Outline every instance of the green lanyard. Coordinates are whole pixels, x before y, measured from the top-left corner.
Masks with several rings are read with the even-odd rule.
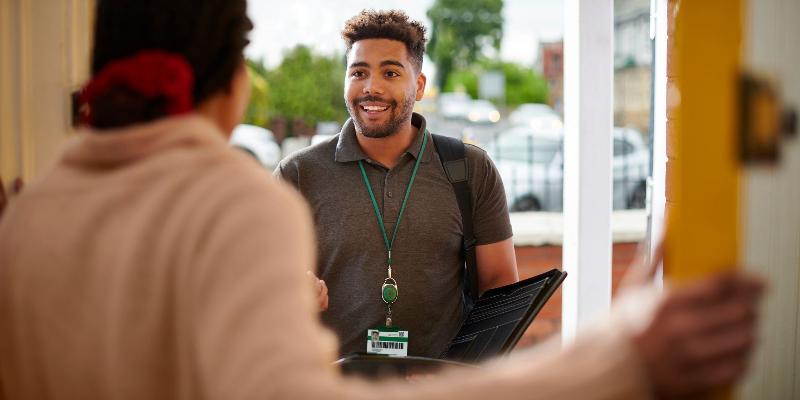
[[[427,142],[427,136],[423,130],[423,141],[408,184],[405,193],[394,229],[391,240],[388,238],[382,216],[372,188],[361,160],[358,161],[361,174],[370,197],[387,252],[387,272],[388,276],[384,281],[382,288],[382,297],[388,308],[387,315],[387,326],[391,326],[391,304],[396,301],[398,294],[398,286],[396,281],[392,276],[392,247],[397,237],[398,229],[408,201],[413,185]]]

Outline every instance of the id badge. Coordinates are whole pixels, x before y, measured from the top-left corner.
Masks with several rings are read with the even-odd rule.
[[[409,336],[409,332],[393,327],[383,327],[375,329],[368,329],[367,333],[366,350],[368,354],[377,354],[398,357],[406,357],[408,352]]]

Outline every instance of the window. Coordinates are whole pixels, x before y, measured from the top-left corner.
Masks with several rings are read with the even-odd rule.
[[[613,156],[616,157],[625,156],[631,154],[635,150],[633,145],[623,139],[615,138],[614,141]]]
[[[511,161],[520,162],[526,162],[532,164],[550,164],[561,149],[561,141],[557,139],[542,137],[537,137],[531,133],[526,135],[526,131],[516,134],[502,135],[494,142],[487,147],[487,151],[495,162]]]

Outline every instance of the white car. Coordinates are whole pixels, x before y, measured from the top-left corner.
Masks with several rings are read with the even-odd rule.
[[[322,122],[318,123],[316,129],[316,133],[311,138],[310,145],[314,145],[328,140],[335,136],[340,132],[341,128],[338,122],[331,121],[329,122]]]
[[[467,116],[469,104],[472,101],[468,94],[461,92],[449,92],[447,93],[441,93],[438,98],[439,106],[439,111],[442,117],[449,119],[467,119]]]
[[[338,134],[339,133],[335,134],[315,134],[315,135],[311,137],[310,145],[315,145],[329,140]]]
[[[510,211],[561,211],[563,207],[563,131],[535,131],[526,126],[521,126],[502,133],[488,144],[486,149],[496,166],[503,181]],[[638,131],[628,128],[615,128],[613,139],[613,209],[644,208],[646,199],[646,180],[649,173],[649,151]]]
[[[509,116],[509,123],[514,126],[528,126],[535,131],[548,130],[559,130],[563,129],[563,124],[558,114],[549,106],[545,104],[533,103],[528,103],[518,106]]]
[[[234,129],[229,142],[231,146],[238,148],[248,153],[261,163],[267,170],[273,170],[277,165],[281,159],[281,148],[274,139],[274,135],[270,130],[257,126],[246,124],[240,124]]]
[[[497,108],[489,100],[473,100],[468,103],[466,113],[468,121],[477,124],[491,124],[499,122],[501,116]]]

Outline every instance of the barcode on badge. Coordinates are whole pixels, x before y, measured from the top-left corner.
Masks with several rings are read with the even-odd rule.
[[[393,342],[382,342],[378,341],[380,342],[371,342],[372,348],[375,349],[390,349],[401,350],[405,349],[405,343]]]

